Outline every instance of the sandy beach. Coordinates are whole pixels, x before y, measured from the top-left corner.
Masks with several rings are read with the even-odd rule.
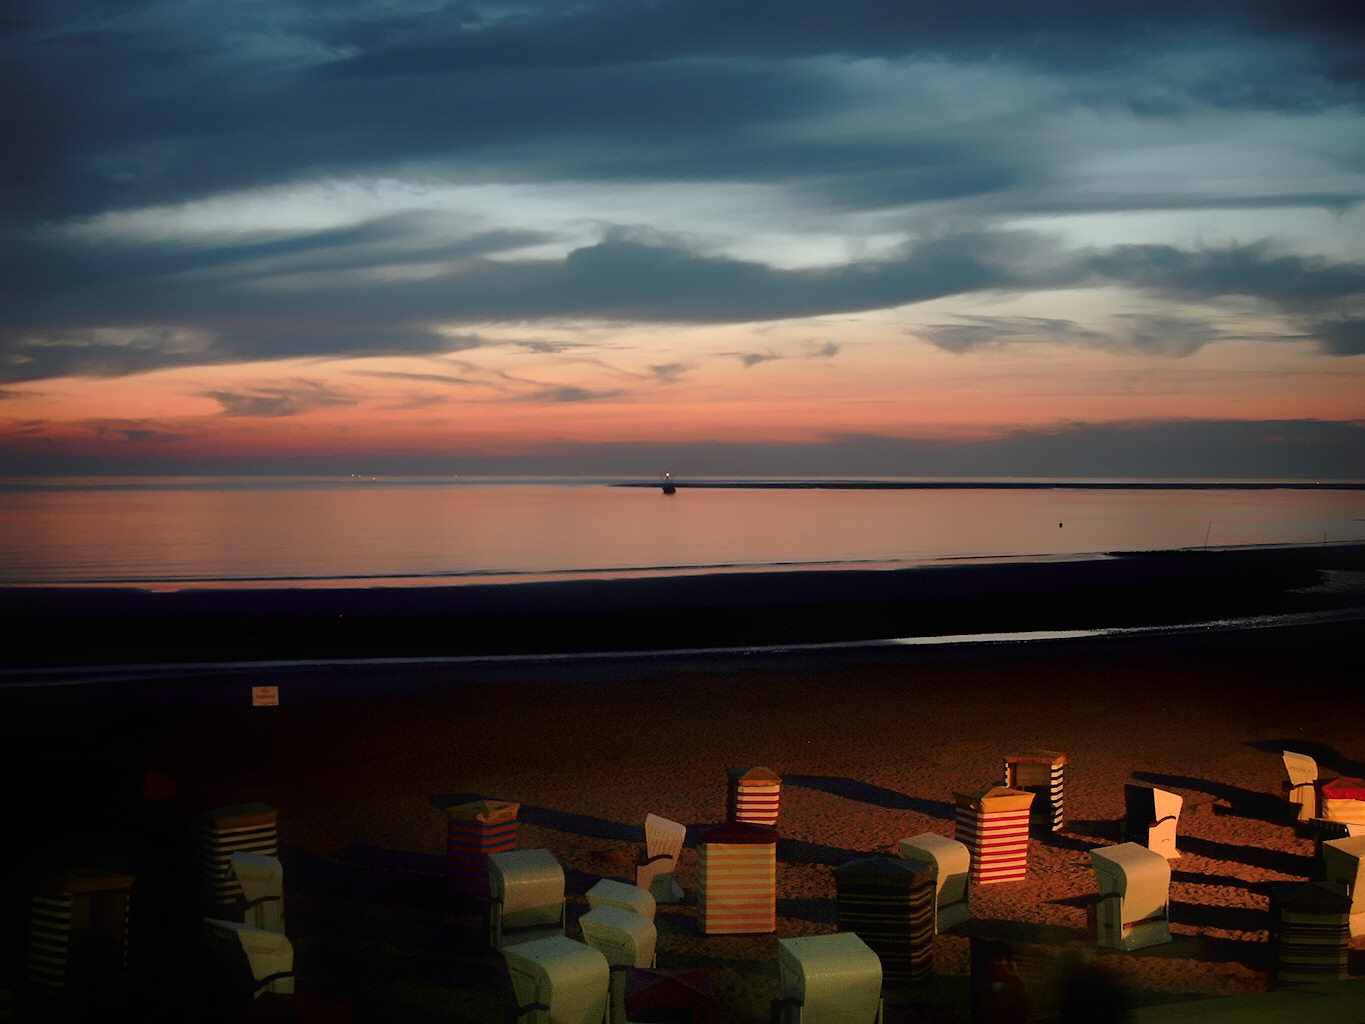
[[[1359,686],[1358,621],[1338,625],[1129,639],[604,659],[333,666],[242,666],[159,676],[138,689],[93,685],[6,694],[5,741],[10,820],[24,823],[28,842],[7,844],[5,877],[21,881],[64,865],[111,866],[138,875],[132,970],[142,1018],[183,1019],[197,997],[193,970],[182,969],[194,942],[192,827],[202,809],[257,800],[277,808],[289,933],[296,949],[297,988],[358,1021],[502,1021],[505,971],[487,944],[481,904],[445,891],[445,807],[475,795],[519,803],[519,847],[549,849],[565,868],[571,936],[589,887],[601,878],[631,879],[649,811],[689,826],[678,877],[688,896],[657,914],[659,967],[710,969],[724,1021],[765,1021],[777,990],[776,939],[836,929],[834,868],[859,855],[893,853],[897,839],[925,832],[953,835],[954,794],[1000,782],[1004,753],[1036,747],[1067,753],[1065,827],[1030,840],[1027,879],[974,890],[973,925],[936,938],[931,982],[886,991],[888,1021],[968,1021],[970,932],[998,936],[1069,965],[1093,962],[1134,1007],[1269,992],[1273,957],[1268,938],[1271,885],[1315,875],[1314,840],[1294,829],[1281,794],[1283,748],[1314,755],[1324,777],[1365,775],[1365,687]],[[756,936],[703,936],[697,927],[695,830],[724,819],[728,767],[766,765],[782,777],[775,933]],[[1171,890],[1171,943],[1132,953],[1097,950],[1086,932],[1086,898],[1097,891],[1088,851],[1118,842],[1125,782],[1149,782],[1184,797]],[[23,944],[23,884],[5,902],[12,951]],[[251,685],[279,685],[279,707],[250,707]],[[1350,972],[1365,975],[1365,944],[1355,939]]]

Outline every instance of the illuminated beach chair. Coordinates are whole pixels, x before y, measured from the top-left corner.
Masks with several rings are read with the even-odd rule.
[[[653,921],[636,912],[617,905],[603,904],[590,910],[579,918],[583,941],[602,952],[611,967],[654,967],[657,941],[657,930]]]
[[[294,994],[294,948],[289,939],[281,933],[268,931],[236,921],[204,918],[204,927],[209,961],[208,974],[216,1000],[222,1006],[241,1007],[267,993]]]
[[[1035,798],[1030,808],[1030,820],[1035,827],[1044,831],[1058,831],[1064,826],[1064,776],[1067,757],[1064,753],[1047,750],[1022,750],[1006,754],[1004,760],[1004,787],[1033,793]]]
[[[1350,898],[1349,932],[1352,937],[1365,935],[1365,836],[1355,836],[1347,838],[1324,841],[1322,845],[1322,856],[1324,872],[1326,881],[1344,886]]]
[[[94,870],[74,870],[50,876],[37,885],[30,903],[27,975],[33,1000],[46,1011],[61,1002],[69,1005],[106,1003],[120,997],[127,979],[130,909],[134,876]]]
[[[877,955],[858,935],[850,932],[778,939],[779,998],[774,1001],[770,1018],[773,1024],[879,1024],[882,1020],[882,964]]]
[[[968,847],[960,841],[932,833],[925,833],[897,841],[897,851],[902,858],[932,864],[934,876],[934,916],[936,933],[958,925],[970,918],[970,880],[971,856]]]
[[[934,936],[934,867],[930,862],[872,855],[847,862],[835,870],[838,931],[857,934],[880,958],[882,977],[889,982],[915,982],[925,980],[932,973]]]
[[[973,885],[995,884],[1020,880],[1026,877],[1029,833],[1029,810],[1035,795],[1031,792],[996,786],[980,791],[955,794],[956,804],[955,838],[969,849],[971,857],[970,879]]]
[[[1272,888],[1271,907],[1271,941],[1275,951],[1274,981],[1278,984],[1309,983],[1342,979],[1347,976],[1350,940],[1349,921],[1351,901],[1344,886],[1321,882],[1279,883]]]
[[[509,1009],[508,1020],[533,1024],[602,1024],[607,1018],[610,978],[608,961],[599,950],[561,935],[556,935],[510,945],[502,950],[510,981],[515,1005]]]
[[[605,905],[614,905],[635,912],[653,921],[656,911],[656,901],[648,889],[611,879],[604,878],[593,885],[586,893],[586,899],[590,910]]]
[[[1326,820],[1347,825],[1349,830],[1357,830],[1365,826],[1365,779],[1344,777],[1322,782],[1318,789],[1321,806],[1321,816]]]
[[[770,933],[776,929],[776,830],[771,827],[741,822],[730,822],[706,828],[700,835],[697,891],[699,927],[703,934],[747,934]]]
[[[1124,832],[1127,839],[1144,845],[1170,859],[1180,858],[1176,843],[1177,824],[1184,799],[1176,794],[1143,785],[1125,784],[1125,811]]]
[[[645,855],[636,872],[636,884],[650,891],[657,903],[675,903],[682,899],[683,891],[676,881],[674,875],[686,835],[685,826],[651,813],[645,816]]]
[[[770,769],[762,766],[728,769],[727,806],[727,821],[775,826],[779,816],[781,777]]]
[[[229,873],[241,891],[243,898],[243,923],[269,931],[284,933],[283,888],[283,868],[279,858],[270,855],[238,851],[232,854],[229,860]]]
[[[1318,768],[1314,759],[1307,755],[1282,750],[1283,761],[1288,777],[1286,788],[1286,795],[1289,802],[1298,805],[1297,819],[1301,821],[1318,817],[1318,797],[1316,788],[1318,777]]]
[[[489,894],[488,858],[490,854],[507,852],[517,849],[519,803],[481,799],[448,807],[446,840],[448,889],[452,893],[486,899]]]
[[[563,934],[565,919],[564,873],[561,865],[547,849],[531,849],[491,854],[488,858],[490,901],[489,917],[490,943],[493,949],[503,951],[510,945]]]
[[[1132,841],[1114,846],[1090,850],[1090,856],[1101,896],[1096,908],[1096,936],[1099,946],[1129,951],[1172,941],[1169,925],[1169,894],[1171,870],[1166,857]]]
[[[232,854],[240,852],[276,856],[278,852],[276,809],[263,803],[248,803],[221,807],[204,812],[200,819],[199,836],[200,863],[205,885],[206,906],[211,917],[226,918],[234,915],[243,895],[240,885],[229,870]]]

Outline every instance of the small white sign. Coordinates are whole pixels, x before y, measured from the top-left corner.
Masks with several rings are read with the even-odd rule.
[[[258,707],[279,705],[279,687],[275,685],[257,685],[252,687],[252,706]]]

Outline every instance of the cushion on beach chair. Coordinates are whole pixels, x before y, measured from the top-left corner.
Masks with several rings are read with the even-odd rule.
[[[1116,846],[1090,850],[1090,856],[1101,896],[1097,909],[1097,943],[1103,947],[1126,950],[1133,950],[1172,941],[1169,925],[1169,895],[1171,869],[1165,857],[1137,843],[1127,842]]]
[[[1329,840],[1322,843],[1322,862],[1326,881],[1345,886],[1351,900],[1349,923],[1350,936],[1365,935],[1365,836],[1353,836],[1348,838]]]
[[[876,953],[856,934],[849,932],[778,939],[779,998],[773,1003],[771,1020],[783,1024],[879,1024],[882,1019],[882,964]]]
[[[682,899],[683,891],[675,880],[674,873],[682,849],[686,834],[685,826],[649,812],[645,820],[645,855],[636,872],[636,885],[649,890],[658,903],[675,903]]]
[[[610,979],[609,965],[600,950],[558,934],[507,946],[503,951],[515,1003],[508,1018],[527,1024],[601,1024],[606,1019]]]
[[[1287,751],[1282,751],[1283,762],[1288,776],[1287,797],[1290,802],[1298,805],[1298,820],[1307,820],[1318,816],[1318,799],[1316,787],[1318,776],[1318,768],[1314,759],[1308,755]]]
[[[509,851],[489,855],[490,910],[489,915],[490,943],[495,950],[503,950],[506,945],[563,934],[565,912],[564,873],[560,864],[547,849]]]
[[[285,933],[283,905],[283,866],[276,856],[242,851],[232,853],[229,862],[229,873],[241,890],[243,897],[243,919],[245,923],[268,931]]]
[[[954,839],[932,833],[924,833],[897,841],[897,852],[902,858],[927,862],[933,865],[935,893],[934,911],[936,932],[951,928],[969,919],[971,915],[969,900],[970,890],[970,851],[965,844]]]

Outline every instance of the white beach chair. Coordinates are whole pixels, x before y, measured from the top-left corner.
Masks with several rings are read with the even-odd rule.
[[[1318,817],[1319,812],[1316,785],[1318,778],[1318,767],[1314,759],[1308,755],[1282,750],[1283,763],[1288,775],[1288,800],[1292,803],[1299,805],[1297,819],[1302,821]]]
[[[236,921],[204,918],[204,926],[208,949],[210,975],[219,998],[230,1004],[246,1004],[266,993],[289,994],[294,993],[294,951],[290,940],[281,933],[269,931]]]
[[[493,949],[503,951],[510,945],[563,934],[565,917],[564,874],[562,867],[547,849],[531,849],[490,854],[488,858],[490,901],[489,917],[490,943]]]
[[[645,820],[645,855],[636,872],[636,885],[648,890],[654,897],[657,903],[676,903],[682,899],[684,892],[673,877],[686,835],[685,826],[649,812]]]
[[[557,935],[509,945],[503,951],[515,1002],[507,1019],[528,1024],[603,1024],[607,1016],[610,980],[610,969],[606,958],[599,950],[561,935]]]
[[[1180,858],[1176,844],[1177,828],[1183,800],[1180,795],[1144,785],[1125,784],[1125,833],[1129,840],[1140,843],[1170,859]]]
[[[955,926],[971,918],[970,901],[970,852],[965,844],[957,840],[933,833],[924,833],[897,841],[897,851],[902,858],[931,862],[934,868],[935,906],[935,933]]]
[[[779,997],[772,1005],[771,1020],[776,1024],[880,1024],[883,1018],[882,967],[878,955],[854,932],[838,933],[778,939]]]
[[[232,853],[229,862],[229,874],[240,888],[244,899],[243,914],[244,923],[269,931],[283,934],[285,930],[283,906],[283,868],[279,858],[270,855],[240,851]]]
[[[648,889],[613,879],[603,878],[586,891],[586,900],[590,909],[605,905],[614,905],[640,914],[652,921],[656,912],[656,901]]]
[[[1137,843],[1127,842],[1111,847],[1090,850],[1090,855],[1101,896],[1097,911],[1097,941],[1100,946],[1129,951],[1172,941],[1169,925],[1169,895],[1171,869],[1165,857]]]
[[[650,968],[654,966],[657,941],[657,930],[653,921],[632,910],[610,904],[601,904],[579,917],[584,942],[602,952],[611,967],[629,967]]]
[[[1351,901],[1349,924],[1350,935],[1354,938],[1365,934],[1365,836],[1353,836],[1342,839],[1328,840],[1322,843],[1322,858],[1326,881],[1345,886]]]

